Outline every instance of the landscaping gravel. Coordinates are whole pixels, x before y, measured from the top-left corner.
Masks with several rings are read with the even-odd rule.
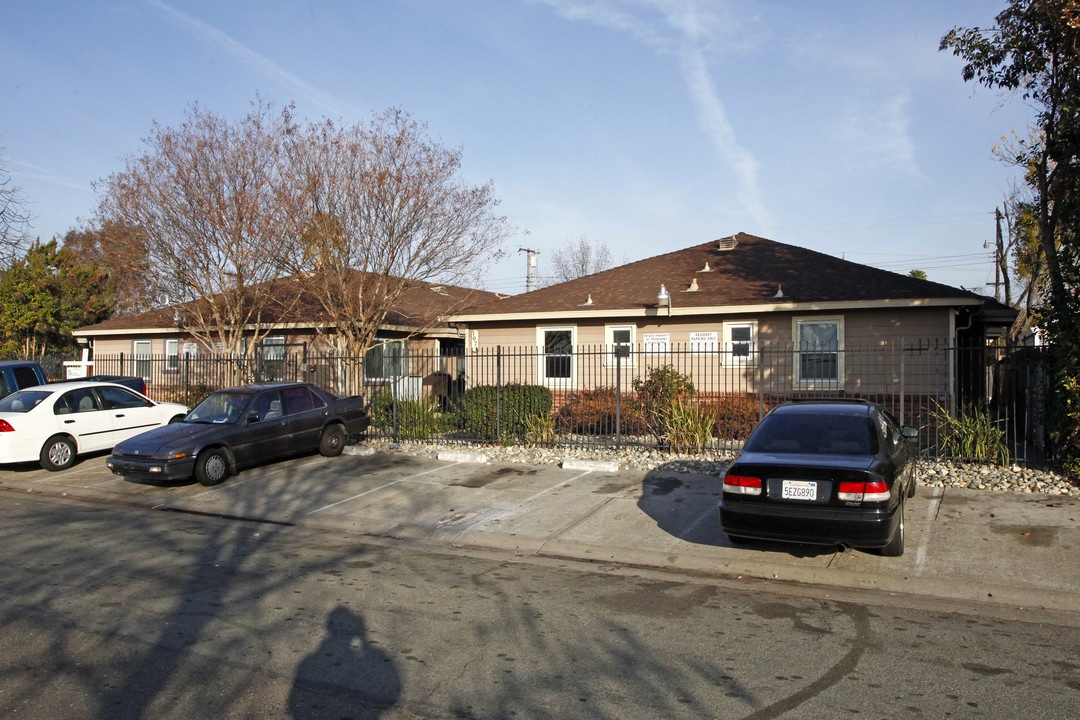
[[[377,450],[408,455],[434,457],[442,450],[450,450],[483,453],[493,462],[512,462],[532,464],[559,464],[568,459],[616,462],[620,469],[646,471],[658,468],[670,473],[691,473],[721,476],[735,455],[705,456],[675,453],[639,447],[612,449],[551,448],[517,445],[513,446],[446,444],[411,442],[392,443],[385,439],[371,439],[366,442]],[[960,462],[920,459],[917,470],[919,483],[926,486],[962,488],[995,491],[1080,496],[1080,483],[1057,471],[1024,467],[1013,465],[1004,467]]]

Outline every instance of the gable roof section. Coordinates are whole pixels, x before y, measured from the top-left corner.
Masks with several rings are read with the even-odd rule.
[[[450,320],[458,322],[602,316],[668,315],[668,307],[659,308],[657,296],[662,284],[671,296],[670,315],[720,314],[788,310],[822,310],[861,307],[980,306],[986,299],[967,291],[874,268],[810,250],[742,233],[734,236],[639,261],[524,294],[503,298],[454,315]],[[721,244],[731,245],[735,241],[733,249],[720,249]]]
[[[454,312],[465,310],[479,303],[488,303],[499,297],[496,293],[462,287],[417,281],[411,281],[398,302],[388,313],[384,325],[414,330],[428,324],[432,317],[442,317]],[[187,303],[161,308],[130,316],[112,318],[104,322],[79,328],[73,331],[74,336],[128,335],[177,331],[176,312],[182,313]],[[313,298],[304,292],[303,277],[295,276],[278,282],[283,284],[282,293],[301,293],[299,307],[290,314],[275,314],[273,306],[264,313],[264,326],[270,324],[285,327],[313,327],[326,321]]]

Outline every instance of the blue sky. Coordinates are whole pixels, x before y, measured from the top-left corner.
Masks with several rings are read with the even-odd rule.
[[[518,247],[540,250],[538,274],[547,272],[552,251],[581,236],[608,245],[617,260],[633,261],[743,231],[899,272],[922,268],[932,280],[991,293],[994,212],[1018,177],[990,153],[1003,134],[1027,127],[1031,109],[960,80],[961,61],[937,50],[940,37],[953,27],[989,26],[1005,2],[838,0],[812,3],[710,0],[356,0],[337,2],[102,0],[91,2],[39,1],[7,4],[0,30],[0,139],[7,165],[36,217],[32,232],[47,240],[91,217],[97,201],[90,184],[122,168],[124,157],[140,152],[153,122],[175,126],[194,101],[234,119],[245,115],[256,95],[280,105],[295,101],[301,116],[357,122],[391,106],[402,107],[447,146],[463,148],[465,176],[474,183],[493,182],[503,213],[522,232],[506,242],[507,255],[475,283],[503,294],[524,291],[526,259]]]

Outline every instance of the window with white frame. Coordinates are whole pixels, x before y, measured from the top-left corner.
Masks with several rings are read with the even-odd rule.
[[[541,384],[553,384],[568,385],[572,384],[574,376],[574,355],[573,355],[575,327],[541,327],[537,328],[538,344],[541,349],[541,355],[539,359],[539,380]]]
[[[724,361],[736,365],[750,365],[756,363],[757,321],[749,321],[747,322],[728,322],[723,324],[724,348]]]
[[[843,385],[843,318],[795,318],[794,323],[793,336],[795,340],[795,382],[799,387],[820,388],[837,388]]]
[[[616,363],[616,357],[620,358],[618,362],[623,366],[632,366],[634,362],[633,346],[634,342],[634,325],[624,326],[605,326],[606,343],[608,347],[608,353],[605,359],[608,365],[614,367]]]
[[[283,361],[285,358],[285,336],[267,336],[262,341],[260,347],[262,359],[266,361]]]
[[[134,375],[149,381],[151,371],[151,340],[135,340],[133,344],[134,370]]]
[[[165,367],[164,369],[166,373],[177,373],[179,369],[179,361],[180,343],[178,339],[165,339]]]
[[[366,379],[373,380],[390,380],[402,376],[403,357],[406,343],[402,340],[389,340],[376,338],[375,343],[366,353],[364,364],[364,374]]]

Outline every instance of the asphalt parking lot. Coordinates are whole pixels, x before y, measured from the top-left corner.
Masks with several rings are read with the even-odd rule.
[[[671,472],[662,466],[650,472],[568,468],[552,465],[490,464],[459,459],[439,460],[386,452],[328,458],[312,454],[248,469],[213,488],[190,482],[155,484],[132,481],[113,475],[103,464],[107,453],[83,457],[67,472],[49,473],[32,464],[0,468],[0,489],[294,525],[442,545],[668,570],[935,597],[1022,607],[1040,607],[1080,613],[1080,522],[1080,502],[1076,498],[920,487],[907,509],[907,551],[902,558],[888,558],[858,551],[839,553],[828,547],[766,544],[733,547],[721,531],[715,514],[721,488],[716,476]]]

